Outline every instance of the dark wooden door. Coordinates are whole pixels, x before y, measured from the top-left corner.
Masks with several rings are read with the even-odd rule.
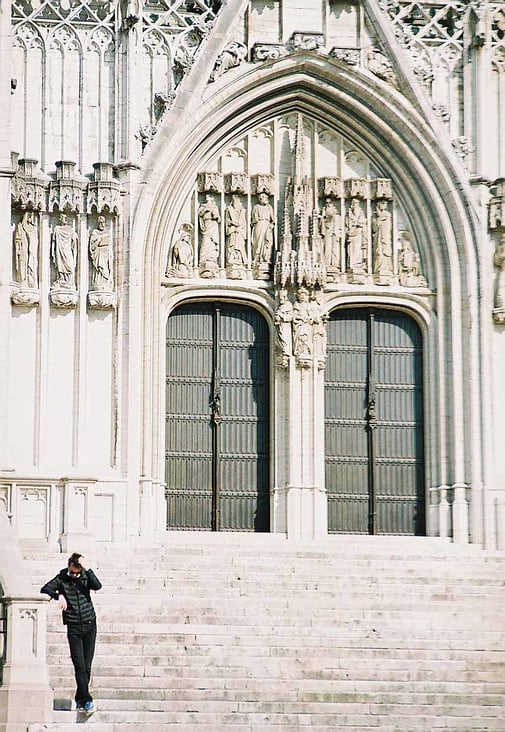
[[[386,310],[358,309],[334,311],[328,323],[328,350],[325,392],[325,457],[329,532],[337,533],[425,534],[423,415],[422,336],[416,322],[404,313]]]
[[[268,327],[263,317],[251,307],[222,302],[189,304],[179,307],[167,321],[166,401],[166,490],[169,528],[182,529],[269,531],[269,340]]]

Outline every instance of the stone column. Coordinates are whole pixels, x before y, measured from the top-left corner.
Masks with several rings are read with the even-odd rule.
[[[312,540],[327,534],[327,500],[324,482],[324,423],[324,367],[326,351],[325,336],[325,325],[326,313],[314,296],[310,302],[306,288],[300,287],[292,311],[292,343],[284,327],[289,318],[279,316],[279,312],[285,312],[285,303],[278,308],[276,319],[279,330],[276,386],[277,408],[276,478],[273,499],[273,530],[286,533],[289,538],[300,540]]]
[[[29,723],[34,722],[42,723],[50,721],[52,716],[53,693],[49,683],[49,676],[46,661],[46,600],[42,596],[34,597],[11,597],[7,596],[2,598],[4,632],[6,631],[5,661],[2,671],[2,684],[0,688],[0,728],[6,732],[25,732]]]

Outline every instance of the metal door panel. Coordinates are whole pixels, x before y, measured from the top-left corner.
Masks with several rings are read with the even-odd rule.
[[[373,512],[374,533],[415,534],[424,532],[424,474],[422,406],[422,343],[420,331],[414,321],[404,314],[391,311],[360,309],[335,312],[328,323],[328,359],[326,372],[325,409],[326,486],[328,494],[329,528],[331,532],[364,533],[370,530],[370,520]],[[373,511],[371,507],[373,485]]]
[[[242,306],[223,303],[183,305],[170,317],[167,326],[167,413],[166,464],[168,520],[169,527],[233,530],[269,530],[269,524],[269,394],[269,335],[266,323],[257,311]]]

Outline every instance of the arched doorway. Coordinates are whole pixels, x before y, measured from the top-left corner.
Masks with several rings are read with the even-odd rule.
[[[330,533],[359,533],[421,535],[425,533],[422,338],[420,330],[414,320],[404,313],[383,309],[361,308],[334,310],[328,323],[328,350],[325,391],[325,477],[328,496],[328,529]]]
[[[181,305],[168,317],[166,346],[166,492],[168,509],[167,524],[170,529],[269,531],[269,332],[265,319],[254,308],[227,302],[202,302]]]

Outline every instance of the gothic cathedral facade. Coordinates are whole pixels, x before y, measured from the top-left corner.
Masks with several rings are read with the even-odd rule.
[[[0,499],[19,537],[64,549],[88,543],[155,539],[168,530],[280,532],[299,540],[315,540],[334,533],[439,536],[505,549],[505,462],[502,458],[505,399],[505,6],[488,0],[5,0],[0,7]]]

